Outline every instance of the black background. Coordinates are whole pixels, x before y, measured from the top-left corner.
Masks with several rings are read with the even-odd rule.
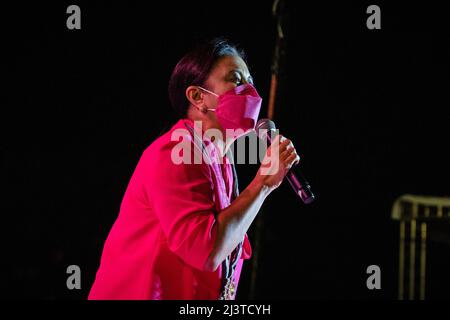
[[[3,293],[12,298],[85,299],[95,276],[104,240],[115,219],[129,179],[143,150],[176,121],[167,96],[168,79],[175,64],[196,40],[216,36],[225,36],[245,49],[256,87],[264,100],[261,118],[266,116],[276,22],[271,13],[272,1],[186,2],[110,3],[106,1],[95,3],[23,4],[3,8],[1,21],[2,47],[1,133],[2,241]],[[286,22],[287,46],[275,119],[282,133],[293,140],[303,159],[302,168],[318,198],[314,204],[305,207],[285,183],[268,198],[257,220],[263,222],[263,232],[259,244],[255,298],[296,299],[395,299],[397,291],[398,224],[390,219],[391,203],[404,193],[449,196],[448,144],[449,134],[449,35],[444,8],[433,4],[381,4],[382,30],[367,30],[366,25],[368,3],[308,4],[298,1],[288,1]],[[448,291],[442,283],[450,283],[445,271],[450,266],[448,247],[434,248],[430,269],[431,298],[449,298]],[[82,269],[82,291],[66,289],[66,267],[73,263]],[[382,290],[369,291],[366,286],[366,267],[379,264],[382,274]],[[72,4],[81,6],[82,30],[68,30],[66,8]],[[245,265],[237,298],[249,298],[251,271],[256,261],[255,257]],[[242,190],[255,174],[257,167],[238,165]],[[248,234],[255,250],[255,223]]]

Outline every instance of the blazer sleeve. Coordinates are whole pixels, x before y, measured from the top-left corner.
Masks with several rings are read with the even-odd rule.
[[[183,163],[177,164],[172,161],[172,149],[180,142],[172,141],[160,146],[147,154],[144,161],[145,171],[144,188],[151,205],[159,221],[168,242],[169,249],[176,254],[186,263],[200,270],[204,270],[205,264],[213,248],[216,239],[215,216],[217,212],[214,201],[214,186],[209,166],[205,163],[200,164],[190,163]],[[191,156],[194,157],[194,143],[187,141],[191,146]]]

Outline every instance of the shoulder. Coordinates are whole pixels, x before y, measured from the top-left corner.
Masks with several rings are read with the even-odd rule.
[[[147,173],[153,177],[158,176],[169,178],[177,173],[188,171],[202,171],[203,175],[210,176],[209,167],[202,159],[202,154],[200,149],[196,145],[190,132],[184,124],[184,119],[177,122],[170,130],[159,137],[150,144],[143,153],[140,162],[140,166],[144,168]]]
[[[171,129],[156,139],[147,147],[143,153],[142,157],[148,161],[153,159],[154,161],[161,160],[168,160],[172,158],[174,153],[181,147],[188,147],[190,148],[194,146],[193,140],[192,136],[190,132],[184,125],[184,120],[182,119],[173,125]]]

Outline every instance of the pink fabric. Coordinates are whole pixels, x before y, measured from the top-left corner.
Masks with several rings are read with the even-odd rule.
[[[218,120],[224,129],[232,129],[234,130],[241,129],[245,132],[251,129],[254,129],[257,121],[261,106],[262,100],[254,86],[250,84],[243,84],[219,96],[218,106],[217,107],[216,112]]]
[[[184,121],[193,125],[191,120],[181,119],[169,131],[157,139],[144,151],[130,181],[122,202],[119,214],[105,242],[99,268],[88,299],[219,299],[222,271],[221,266],[214,272],[205,271],[204,266],[216,240],[216,215],[229,204],[232,193],[233,175],[230,164],[174,164],[171,160],[171,150],[179,141],[171,141],[171,132],[179,127],[185,129]],[[237,265],[235,279],[238,284],[244,258],[249,259],[252,251],[247,235],[245,235],[242,256]],[[225,184],[226,194],[220,192],[219,183]],[[192,143],[192,138],[190,134],[184,137]],[[209,149],[213,155],[217,150]],[[223,176],[215,176],[223,172]]]

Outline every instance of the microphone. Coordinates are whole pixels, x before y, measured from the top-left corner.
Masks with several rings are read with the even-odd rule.
[[[309,182],[305,178],[296,166],[290,169],[286,175],[286,178],[289,182],[295,192],[301,199],[305,204],[309,204],[314,201],[315,197],[310,188]],[[267,146],[270,146],[271,142],[271,135],[269,132],[276,130],[275,124],[272,120],[268,119],[261,119],[256,123],[255,129],[260,139],[267,141]]]

